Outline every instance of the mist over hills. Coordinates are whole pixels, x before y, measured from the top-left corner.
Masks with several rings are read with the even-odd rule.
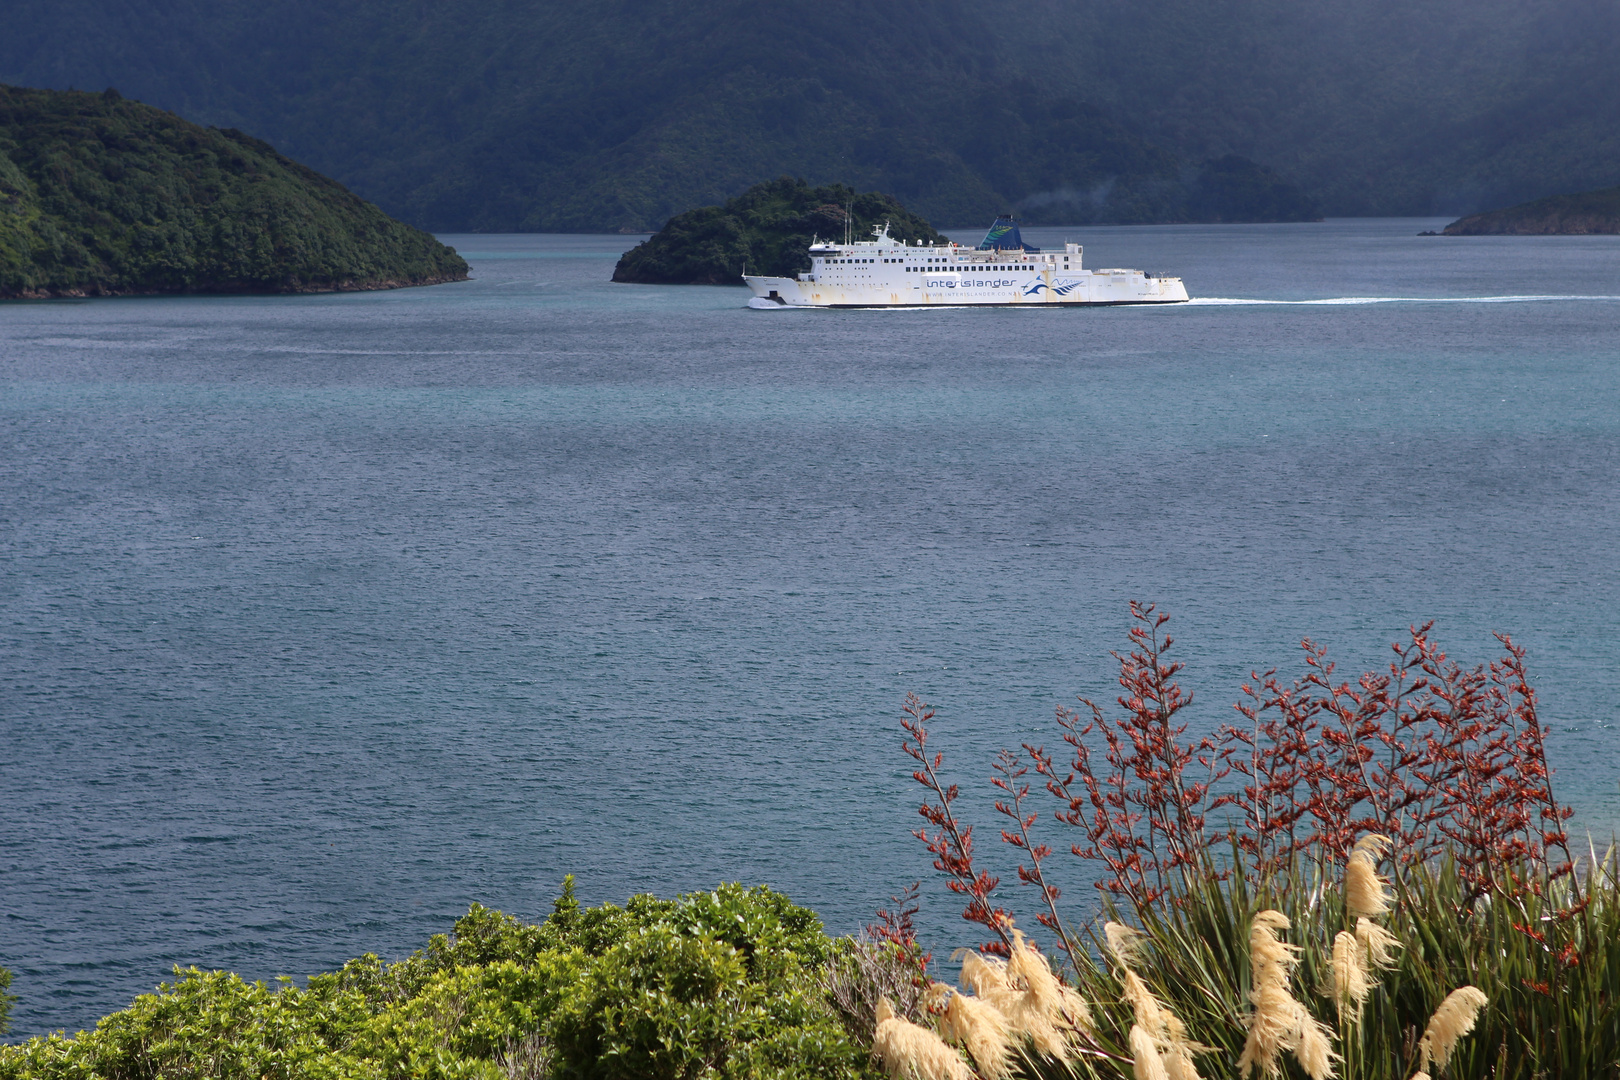
[[[1299,185],[1325,214],[1457,213],[1620,181],[1620,82],[1607,73],[1620,41],[1620,8],[1593,0],[1368,0],[1356,5],[1259,0],[1170,0],[1147,6],[1088,0],[892,0],[878,5],[836,0],[801,6],[618,0],[580,6],[551,0],[347,0],[0,0],[0,82],[120,91],[202,122],[241,128],[339,180],[400,218],[437,230],[651,229],[688,207],[722,201],[761,179],[784,174],[890,192],[939,225],[977,224],[1012,206],[1032,223],[1209,219],[1210,163],[1240,155],[1276,171],[1252,170],[1241,183],[1286,204],[1286,181]]]

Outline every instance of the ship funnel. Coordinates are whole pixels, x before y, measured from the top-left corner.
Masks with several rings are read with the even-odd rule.
[[[1003,215],[996,218],[977,250],[1019,250],[1037,253],[1040,249],[1024,244],[1018,224],[1010,215]]]

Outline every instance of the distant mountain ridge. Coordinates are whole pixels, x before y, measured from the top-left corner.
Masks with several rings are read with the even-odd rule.
[[[466,279],[467,263],[433,237],[395,220],[332,181],[281,156],[268,145],[236,131],[205,128],[107,90],[102,95],[0,86],[0,298],[202,292],[305,292],[389,288]]]
[[[1235,157],[1265,165],[1274,184],[1298,189],[1317,214],[1416,214],[1471,210],[1620,180],[1620,82],[1607,74],[1620,45],[1620,7],[1601,0],[1370,0],[1354,5],[1298,4],[1283,0],[1169,0],[1146,6],[1102,0],[899,0],[763,6],[731,0],[694,5],[661,0],[527,0],[328,4],[307,0],[147,0],[1,0],[0,78],[51,86],[107,86],[218,125],[240,127],[339,179],[401,218],[435,229],[651,229],[685,208],[719,203],[766,177],[788,174],[888,192],[937,223],[974,225],[1010,208],[1032,223],[1204,220],[1197,186],[1210,163]],[[1282,217],[1280,202],[1253,216]]]

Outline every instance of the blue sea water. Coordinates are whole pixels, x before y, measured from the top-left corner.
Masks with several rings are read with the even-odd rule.
[[[926,880],[924,921],[939,950],[975,939],[908,832],[919,823],[897,721],[908,690],[939,706],[935,738],[981,825],[981,852],[1012,880],[987,802],[990,756],[1025,740],[1056,744],[1052,710],[1081,693],[1106,700],[1132,597],[1170,610],[1199,728],[1223,722],[1251,668],[1297,669],[1300,638],[1324,641],[1347,674],[1380,664],[1409,623],[1431,619],[1455,657],[1488,660],[1499,628],[1529,646],[1563,796],[1604,836],[1620,812],[1620,237],[1419,239],[1436,221],[1390,220],[1275,226],[1027,230],[1032,243],[1085,242],[1088,262],[1182,274],[1196,302],[1167,309],[753,312],[740,289],[608,284],[626,237],[449,237],[473,265],[474,281],[434,288],[336,296],[101,300],[0,305],[0,963],[16,972],[15,1036],[87,1026],[184,965],[303,976],[367,951],[398,958],[445,929],[473,900],[538,919],[568,872],[590,903],[738,880],[779,886],[846,933],[913,878]],[[1088,911],[1084,866],[1061,862],[1073,911]]]

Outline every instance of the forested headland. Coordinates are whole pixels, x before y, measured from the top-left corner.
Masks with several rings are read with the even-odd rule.
[[[1620,186],[1600,190],[1554,196],[1507,208],[1485,212],[1460,219],[1445,227],[1442,234],[1450,236],[1479,235],[1565,235],[1620,234]]]
[[[0,86],[0,298],[206,292],[304,292],[386,288],[465,280],[468,266],[453,250],[412,226],[394,220],[338,183],[283,156],[268,145],[239,131],[203,127],[156,108],[125,99],[113,89],[97,94]]]

